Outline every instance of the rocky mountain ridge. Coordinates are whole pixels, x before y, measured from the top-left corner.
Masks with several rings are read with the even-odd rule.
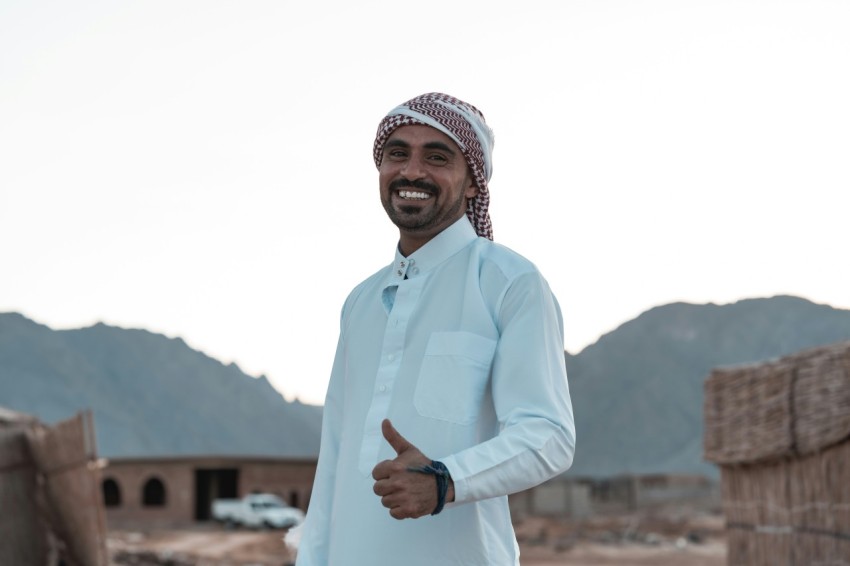
[[[233,364],[226,365],[186,345],[185,341],[144,331],[99,325],[75,330],[53,330],[15,313],[0,313],[0,405],[55,423],[86,407],[94,410],[99,452],[106,457],[185,455],[254,455],[308,457],[318,454],[322,408],[285,400],[264,377],[250,377]],[[716,468],[702,461],[702,415],[703,381],[714,367],[767,360],[815,346],[850,339],[850,312],[795,297],[780,296],[762,299],[749,299],[726,305],[674,303],[653,308],[607,334],[574,356],[565,352],[577,430],[577,454],[570,475],[599,477],[628,473],[685,473],[716,474]]]

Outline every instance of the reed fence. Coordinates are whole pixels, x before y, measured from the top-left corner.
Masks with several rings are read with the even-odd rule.
[[[850,566],[850,346],[849,342],[808,350],[767,363],[714,370],[705,384],[704,418],[705,424],[704,450],[706,458],[721,467],[723,504],[728,534],[728,565],[786,565]]]

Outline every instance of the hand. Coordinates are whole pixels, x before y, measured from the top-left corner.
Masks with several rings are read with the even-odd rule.
[[[401,435],[386,418],[382,423],[382,434],[398,455],[395,459],[382,461],[373,468],[372,476],[376,480],[373,489],[374,493],[381,497],[382,505],[390,510],[390,515],[396,519],[417,518],[428,515],[436,508],[437,502],[436,480],[432,475],[408,471],[408,468],[414,468],[431,464],[431,460]],[[453,487],[450,483],[449,489],[453,496]]]

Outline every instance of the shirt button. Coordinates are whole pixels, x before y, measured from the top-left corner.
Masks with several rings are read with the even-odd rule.
[[[419,272],[419,268],[413,268],[413,274],[418,274]]]
[[[379,389],[381,392],[385,392],[387,388],[386,387],[385,385],[381,385],[379,388]]]
[[[389,354],[388,356],[388,360],[391,361],[393,361],[395,358],[394,354]]]

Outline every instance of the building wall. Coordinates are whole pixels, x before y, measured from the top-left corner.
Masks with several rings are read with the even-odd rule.
[[[532,509],[535,515],[552,516],[564,515],[574,518],[584,518],[590,514],[590,507],[589,490],[587,486],[564,482],[551,482],[542,484],[533,490]]]
[[[555,478],[536,487],[510,496],[510,508],[514,518],[531,515],[579,519],[594,515],[612,515],[668,507],[679,506],[707,510],[719,509],[720,503],[720,492],[718,482],[699,476],[658,475],[621,476],[610,478]]]
[[[308,505],[316,470],[316,462],[290,462],[285,464],[277,463],[257,463],[245,465],[240,474],[240,495],[257,492],[275,493],[292,506],[306,511]]]
[[[289,503],[306,510],[317,464],[314,460],[262,459],[252,458],[207,458],[173,458],[110,460],[102,471],[103,482],[110,479],[119,485],[121,501],[120,505],[106,507],[109,527],[136,526],[160,527],[192,523],[196,521],[196,470],[221,469],[238,469],[237,495],[241,497],[253,492],[266,492],[276,494]],[[164,505],[159,506],[143,506],[143,492],[145,483],[154,478],[161,481],[165,489]]]
[[[509,496],[509,502],[512,518],[517,519],[528,516],[543,516],[579,519],[589,516],[592,511],[589,488],[585,485],[564,481],[549,481],[533,488]]]
[[[112,479],[117,483],[120,491],[121,502],[119,506],[107,507],[107,523],[111,525],[129,522],[149,524],[154,526],[192,522],[194,515],[194,466],[191,462],[143,461],[135,461],[124,463],[111,460],[102,471],[102,480]],[[163,483],[165,490],[165,500],[163,506],[144,506],[142,496],[145,483],[154,478],[158,479]]]
[[[719,509],[721,500],[719,483],[700,476],[670,475],[656,475],[639,478],[636,484],[635,503],[637,508],[641,509],[681,504],[688,504],[692,506],[707,509]]]

